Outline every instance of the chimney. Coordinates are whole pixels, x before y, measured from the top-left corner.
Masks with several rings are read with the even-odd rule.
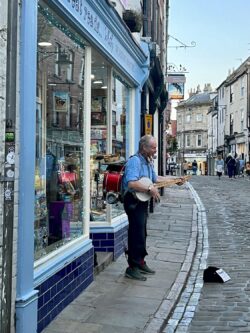
[[[211,84],[210,83],[206,83],[208,84],[205,84],[203,92],[211,92],[212,90]]]
[[[201,92],[200,85],[197,86],[196,94],[200,93]]]
[[[189,92],[189,98],[193,96],[194,94],[195,96],[195,90],[192,90],[192,87]]]

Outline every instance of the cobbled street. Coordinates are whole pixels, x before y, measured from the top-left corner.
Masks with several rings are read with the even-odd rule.
[[[205,283],[201,289],[200,298],[195,308],[194,315],[188,328],[188,333],[225,332],[237,333],[240,332],[250,332],[250,220],[249,212],[250,206],[249,192],[250,186],[250,181],[245,178],[239,178],[230,180],[225,176],[220,180],[216,177],[192,177],[191,184],[197,193],[203,204],[206,212],[208,236],[208,247],[207,266],[215,266],[223,269],[232,279],[225,283]],[[184,332],[180,326],[175,332]]]

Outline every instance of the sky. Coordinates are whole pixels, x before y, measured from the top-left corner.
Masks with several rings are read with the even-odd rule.
[[[235,69],[250,56],[250,0],[170,0],[169,19],[169,23],[168,32],[170,36],[168,44],[168,64],[174,64],[178,69],[180,65],[185,67],[188,73],[186,74],[185,97],[186,98],[190,89],[196,89],[199,84],[202,91],[205,84],[210,83],[215,90],[227,77],[229,70]],[[175,48],[182,45],[174,39],[177,39],[186,45],[191,47],[192,41],[196,43],[196,47]]]

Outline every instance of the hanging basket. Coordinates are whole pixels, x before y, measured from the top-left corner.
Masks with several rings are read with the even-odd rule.
[[[123,12],[123,19],[127,25],[131,32],[140,32],[142,27],[142,17],[141,13],[137,12],[133,10],[127,10]]]

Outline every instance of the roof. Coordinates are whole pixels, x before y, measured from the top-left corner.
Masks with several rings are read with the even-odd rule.
[[[178,107],[195,105],[210,104],[211,104],[211,92],[202,92],[204,93],[200,93],[192,95],[191,97],[184,101],[180,102],[178,106],[177,105],[177,109]]]

